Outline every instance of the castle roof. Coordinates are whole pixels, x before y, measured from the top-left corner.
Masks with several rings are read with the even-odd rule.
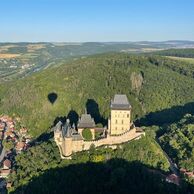
[[[111,101],[111,109],[127,110],[131,109],[131,106],[126,95],[121,94],[117,94],[113,97],[115,98]]]
[[[78,128],[91,128],[95,127],[95,123],[93,118],[92,118],[90,114],[82,114],[81,117],[78,122]]]
[[[70,138],[72,138],[72,140],[81,140],[83,139],[80,134],[76,131],[75,126],[76,125],[71,126],[70,123],[69,119],[68,118],[65,124],[62,128],[62,133],[63,137]]]
[[[59,121],[54,128],[54,131],[57,132],[61,131],[62,129],[62,125],[64,124],[60,121]]]
[[[67,119],[65,124],[62,129],[62,133],[63,137],[67,137],[67,138],[71,137],[72,133],[72,130],[69,119]]]

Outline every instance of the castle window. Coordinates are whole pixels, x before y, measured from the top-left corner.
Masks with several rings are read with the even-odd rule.
[[[115,120],[116,125],[117,124],[117,120]]]
[[[129,114],[127,114],[127,118],[129,118]]]
[[[122,123],[123,125],[123,121],[122,119]]]
[[[115,127],[115,130],[117,130],[117,127]]]

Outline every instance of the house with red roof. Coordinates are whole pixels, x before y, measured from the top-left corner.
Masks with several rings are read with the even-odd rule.
[[[166,179],[167,182],[172,183],[178,185],[180,184],[180,178],[175,174],[171,174],[167,176]]]
[[[22,151],[25,147],[26,143],[25,145],[25,142],[18,142],[16,145],[16,151]]]
[[[3,165],[3,169],[10,169],[11,167],[11,161],[7,159],[5,161],[4,159]]]

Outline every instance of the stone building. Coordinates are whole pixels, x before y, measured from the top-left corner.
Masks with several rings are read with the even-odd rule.
[[[111,102],[111,107],[110,105],[111,111],[111,116],[109,120],[109,131],[110,135],[118,135],[123,133],[129,130],[129,129],[131,125],[131,106],[129,103],[126,95],[120,95],[116,94]]]
[[[91,145],[97,147],[105,145],[111,147],[115,145],[130,141],[130,140],[137,139],[141,138],[141,136],[146,134],[139,128],[138,129],[131,123],[131,106],[128,100],[126,95],[122,95],[116,94],[111,102],[110,109],[111,109],[110,118],[108,122],[108,128],[98,128],[90,114],[82,114],[77,124],[77,128],[76,130],[75,125],[71,126],[68,118],[64,126],[60,120],[54,128],[54,138],[56,143],[59,148],[61,157],[64,158],[71,158],[72,153],[90,149]],[[92,136],[92,141],[86,141],[82,136],[82,131],[86,128],[90,129]],[[95,139],[95,133],[97,131],[102,133],[101,139]]]

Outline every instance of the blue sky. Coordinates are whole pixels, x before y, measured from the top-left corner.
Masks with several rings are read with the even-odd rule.
[[[0,42],[40,41],[69,42],[102,41],[135,41],[148,40],[152,41],[171,40],[194,40],[194,0],[0,0]]]

